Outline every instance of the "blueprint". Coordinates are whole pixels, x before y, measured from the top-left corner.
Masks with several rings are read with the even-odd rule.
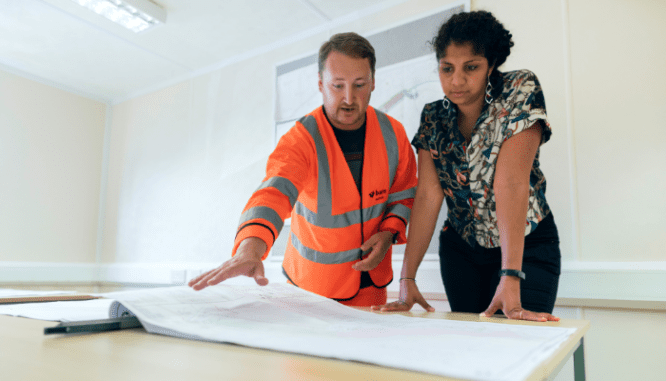
[[[0,315],[16,316],[42,320],[65,322],[104,319],[109,317],[108,311],[110,306],[113,301],[108,299],[91,299],[93,300],[70,301],[45,302],[39,303],[23,303],[0,305]]]
[[[133,312],[149,332],[200,340],[232,343],[259,348],[346,360],[351,360],[451,377],[479,380],[523,380],[543,361],[553,354],[557,349],[576,330],[567,328],[514,325],[483,322],[468,322],[376,313],[358,310],[287,284],[272,283],[265,287],[249,284],[227,284],[223,283],[197,292],[184,286],[111,293],[104,296],[114,299]]]

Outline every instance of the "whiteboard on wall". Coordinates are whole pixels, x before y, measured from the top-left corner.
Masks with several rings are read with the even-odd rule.
[[[421,112],[425,104],[442,99],[443,95],[437,72],[437,63],[431,43],[440,26],[454,14],[469,10],[469,2],[465,1],[420,18],[365,36],[375,49],[376,58],[375,89],[372,94],[370,105],[390,115],[402,123],[410,140],[416,133],[419,126]],[[322,104],[322,97],[318,87],[318,53],[313,54],[276,65],[274,145],[293,126],[295,122]],[[438,233],[446,218],[446,206],[442,205],[436,229],[427,252],[433,254],[438,252]],[[288,222],[274,245],[273,255],[280,258],[286,245]],[[404,253],[404,245],[394,246],[394,253]]]

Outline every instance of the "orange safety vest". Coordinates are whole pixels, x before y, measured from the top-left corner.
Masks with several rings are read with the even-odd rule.
[[[268,160],[266,177],[258,189],[254,192],[242,213],[233,251],[234,255],[241,241],[248,237],[260,237],[269,247],[263,258],[267,256],[286,219],[291,216],[291,230],[284,256],[283,269],[286,276],[296,285],[307,290],[333,299],[344,300],[352,298],[358,293],[360,286],[360,272],[350,267],[362,258],[361,244],[379,231],[390,231],[398,234],[398,243],[406,242],[405,230],[410,214],[417,183],[415,156],[403,127],[398,121],[368,106],[366,113],[366,133],[362,174],[362,198],[359,193],[344,156],[321,106],[298,121],[281,139]],[[386,287],[392,280],[391,247],[383,260],[369,275],[377,287]]]

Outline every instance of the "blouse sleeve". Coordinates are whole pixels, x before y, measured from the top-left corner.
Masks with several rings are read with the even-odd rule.
[[[418,130],[411,142],[418,152],[419,149],[430,151],[431,148],[429,143],[432,139],[434,134],[435,122],[434,117],[436,110],[435,102],[425,105],[422,111],[420,125]]]
[[[511,86],[514,90],[512,95],[509,100],[510,108],[509,124],[508,122],[503,133],[505,140],[520,132],[530,127],[540,120],[542,127],[542,138],[541,145],[550,139],[552,132],[547,116],[544,95],[540,84],[535,74],[528,70],[524,70],[514,78],[513,84]]]

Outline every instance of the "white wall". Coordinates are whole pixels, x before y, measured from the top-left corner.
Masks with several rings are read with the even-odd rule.
[[[101,174],[106,105],[0,70],[0,261],[25,262],[38,262],[95,263]]]
[[[666,225],[666,200],[660,195],[666,186],[666,150],[663,146],[666,136],[666,125],[663,116],[666,82],[666,44],[659,43],[659,36],[666,36],[666,5],[662,2],[643,0],[630,2],[621,0],[605,1],[570,1],[572,89],[573,93],[574,138],[577,167],[578,208],[581,242],[581,259],[593,261],[666,260],[666,236],[662,233]]]

